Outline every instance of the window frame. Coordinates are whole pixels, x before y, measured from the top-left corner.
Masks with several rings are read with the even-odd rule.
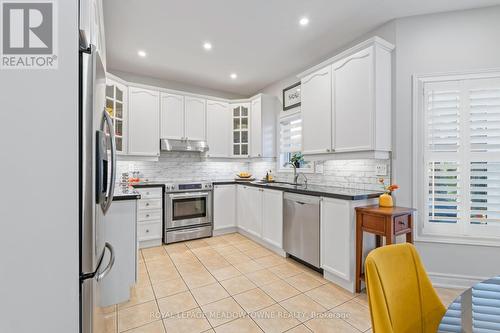
[[[303,119],[300,111],[296,112],[283,114],[278,117],[277,128],[278,139],[277,142],[277,152],[278,152],[276,160],[277,168],[276,166],[277,172],[284,173],[289,173],[293,172],[293,167],[289,165],[284,167],[281,162],[282,155],[281,148],[281,123],[285,120],[294,118],[298,118]],[[307,161],[310,167],[302,168],[297,168],[297,171],[307,174],[315,174],[315,163],[312,161]]]
[[[412,113],[413,133],[412,137],[413,157],[412,187],[413,191],[412,197],[413,205],[417,210],[415,217],[415,240],[418,241],[500,247],[500,235],[492,237],[486,237],[486,233],[471,233],[472,229],[480,230],[470,224],[470,217],[464,216],[463,221],[453,225],[431,225],[427,220],[427,198],[428,188],[426,151],[427,137],[427,129],[425,125],[426,115],[425,108],[426,104],[424,88],[426,84],[433,83],[474,80],[475,79],[500,79],[500,68],[474,71],[431,74],[413,75],[413,94]],[[470,158],[474,154],[469,149],[456,154],[460,156],[462,183],[469,179],[470,171],[470,162],[475,161]],[[500,156],[496,158],[488,157],[487,162],[500,162]],[[469,198],[470,194],[466,191],[462,197]],[[466,206],[470,203],[466,201],[461,204]],[[468,122],[459,126],[467,127]],[[466,86],[474,82],[465,82]],[[499,229],[495,225],[493,229]],[[470,211],[468,208],[463,211]],[[468,129],[464,132],[469,133]],[[443,160],[447,160],[446,156]]]

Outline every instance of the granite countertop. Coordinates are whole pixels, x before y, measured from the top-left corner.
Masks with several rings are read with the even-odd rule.
[[[116,186],[114,192],[113,201],[132,200],[136,200],[141,198],[141,194],[133,189],[125,189],[120,186]]]
[[[156,182],[153,181],[149,182],[143,182],[133,183],[129,185],[133,187],[136,188],[155,187],[161,187],[165,186],[165,182]]]
[[[213,185],[238,184],[244,184],[250,186],[280,190],[286,192],[308,195],[327,197],[346,200],[362,200],[376,198],[382,194],[382,191],[376,191],[327,186],[310,184],[303,186],[277,182],[268,183],[257,181],[245,181],[229,180],[225,181],[213,181]]]

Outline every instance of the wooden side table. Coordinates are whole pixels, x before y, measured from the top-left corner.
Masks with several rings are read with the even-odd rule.
[[[413,223],[412,214],[416,209],[401,207],[380,207],[377,205],[370,206],[356,207],[356,287],[356,292],[361,292],[361,281],[364,280],[363,265],[363,232],[367,232],[375,235],[376,239],[376,247],[382,246],[382,237],[386,238],[386,245],[394,244],[396,236],[406,234],[406,241],[413,244]]]

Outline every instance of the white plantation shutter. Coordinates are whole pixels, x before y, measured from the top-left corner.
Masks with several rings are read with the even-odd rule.
[[[424,233],[439,234],[447,236],[500,238],[500,78],[456,78],[452,80],[436,80],[423,83],[422,119],[423,136],[424,188],[423,193],[425,197],[421,208],[424,212]]]
[[[283,118],[280,122],[280,153],[292,153],[301,151],[302,135],[302,121],[300,116],[290,116],[292,117]]]

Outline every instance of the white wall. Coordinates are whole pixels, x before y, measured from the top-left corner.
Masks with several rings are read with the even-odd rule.
[[[218,90],[195,86],[179,82],[138,75],[136,74],[121,71],[110,69],[109,68],[109,72],[113,74],[126,81],[131,82],[159,87],[163,88],[176,90],[215,97],[231,99],[237,99],[249,97],[250,96],[244,96],[228,92]]]
[[[0,332],[19,333],[31,333],[78,332],[79,272],[78,239],[78,72],[78,0],[65,0],[57,2],[59,65],[57,70],[0,70],[0,169],[2,189],[0,196]]]
[[[419,74],[480,69],[500,67],[500,45],[499,41],[500,23],[500,6],[481,9],[412,17],[396,20],[396,79],[394,83],[396,94],[394,130],[393,174],[395,182],[401,186],[401,190],[396,193],[396,201],[399,205],[412,206],[413,189],[411,181],[414,163],[412,156],[412,74]],[[435,279],[442,274],[452,274],[456,278],[452,282],[458,285],[462,281],[468,283],[470,277],[488,277],[500,274],[500,247],[467,246],[419,242],[417,245],[427,269]]]

